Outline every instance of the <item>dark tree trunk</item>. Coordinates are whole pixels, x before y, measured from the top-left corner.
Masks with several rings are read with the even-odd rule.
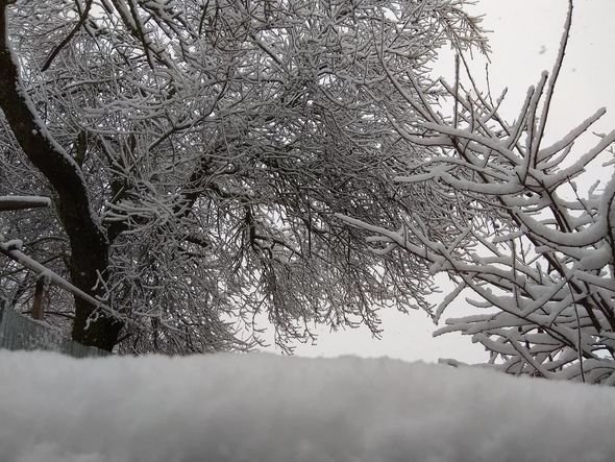
[[[108,265],[108,254],[109,244],[91,209],[87,188],[79,166],[60,146],[55,143],[44,125],[37,116],[18,75],[18,70],[6,39],[7,35],[6,8],[13,0],[0,0],[0,108],[4,113],[13,133],[27,157],[46,177],[58,195],[58,215],[70,240],[71,254],[71,275],[73,284],[88,294],[97,295],[96,286],[99,275],[105,275]],[[110,351],[116,343],[122,323],[101,313],[94,313],[95,307],[87,302],[75,297],[76,312],[72,335],[74,340],[80,343],[101,348]]]

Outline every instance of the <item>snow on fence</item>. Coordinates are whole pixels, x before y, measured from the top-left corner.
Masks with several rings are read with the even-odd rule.
[[[47,350],[60,352],[77,358],[107,356],[107,352],[96,348],[83,345],[65,338],[61,332],[46,324],[23,316],[14,311],[7,302],[0,299],[0,349],[17,350]]]
[[[0,299],[0,349],[17,350],[47,350],[61,352],[77,358],[88,357],[107,356],[108,352],[92,347],[85,346],[64,338],[61,332],[42,322],[24,317],[13,310],[5,300]],[[26,268],[43,276],[37,283],[33,313],[33,318],[42,319],[43,315],[43,307],[40,302],[46,279],[64,289],[106,311],[113,311],[97,300],[85,293],[39,263],[21,252],[21,240],[15,240],[4,242],[0,235],[0,253],[17,262]],[[48,197],[34,196],[0,196],[0,211],[19,210],[34,208],[47,207],[51,206],[51,201]]]

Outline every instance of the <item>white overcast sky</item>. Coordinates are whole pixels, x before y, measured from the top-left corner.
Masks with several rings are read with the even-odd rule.
[[[537,82],[543,70],[551,70],[560,42],[568,4],[567,0],[479,0],[471,11],[484,14],[484,27],[492,32],[489,37],[492,50],[490,69],[490,82],[494,94],[499,94],[506,86],[509,90],[503,114],[514,119],[529,87]],[[596,125],[596,131],[603,133],[615,129],[615,0],[576,0],[573,19],[573,30],[552,111],[547,137],[552,140],[563,135],[602,106],[608,109],[607,115]],[[480,362],[487,357],[482,348],[471,343],[470,339],[449,334],[435,339],[431,335],[435,327],[423,312],[413,311],[408,315],[382,311],[383,337],[379,340],[372,338],[366,329],[329,333],[327,329],[320,330],[318,345],[298,345],[295,354],[303,356],[323,356],[356,355],[370,357],[388,356],[409,361],[435,361],[439,358],[452,358],[469,362]],[[442,74],[451,74],[452,60],[443,58],[435,70]],[[454,317],[464,314],[451,305],[447,315]],[[475,70],[484,71],[484,62],[478,62]]]

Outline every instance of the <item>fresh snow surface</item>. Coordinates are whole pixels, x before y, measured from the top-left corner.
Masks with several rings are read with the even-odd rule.
[[[544,461],[573,462],[615,460],[615,390],[570,383],[511,377],[481,369],[455,369],[440,365],[412,364],[386,359],[304,359],[261,354],[225,354],[185,357],[113,357],[78,360],[48,352],[0,352],[0,461],[5,462],[222,462],[345,462]]]

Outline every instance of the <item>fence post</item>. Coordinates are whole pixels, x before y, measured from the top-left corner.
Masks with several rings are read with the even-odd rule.
[[[43,320],[45,307],[44,306],[44,298],[46,286],[46,276],[40,276],[37,280],[35,290],[32,312],[31,317],[36,320]]]

